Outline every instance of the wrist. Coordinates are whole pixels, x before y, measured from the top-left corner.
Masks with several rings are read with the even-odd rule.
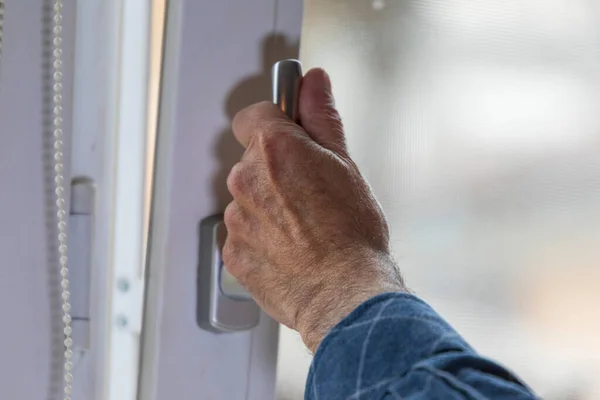
[[[329,332],[333,328],[356,309],[362,303],[380,294],[394,292],[408,292],[403,283],[399,273],[393,274],[377,273],[375,279],[359,280],[353,283],[347,280],[330,289],[323,289],[310,300],[299,314],[296,323],[296,329],[300,334],[303,341],[310,351],[314,354],[322,341]],[[375,270],[380,271],[390,271],[389,265],[385,268]]]

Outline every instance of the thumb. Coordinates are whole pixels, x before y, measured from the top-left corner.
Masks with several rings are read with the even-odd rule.
[[[347,156],[347,151],[343,126],[339,114],[335,108],[331,87],[330,79],[327,73],[323,69],[316,68],[309,71],[303,76],[299,98],[299,111],[300,123],[304,129],[315,142],[341,156]]]

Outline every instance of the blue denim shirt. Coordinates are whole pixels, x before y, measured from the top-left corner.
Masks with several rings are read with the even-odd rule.
[[[345,399],[361,400],[394,400],[513,399],[521,400],[538,398],[508,370],[494,362],[480,356],[428,305],[414,296],[401,293],[389,293],[372,298],[358,307],[326,336],[316,352],[307,380],[305,400],[330,400]]]

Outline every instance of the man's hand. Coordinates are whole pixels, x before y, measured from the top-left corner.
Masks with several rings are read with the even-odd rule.
[[[262,308],[275,319],[300,333],[307,347],[314,352],[326,333],[362,302],[380,293],[404,290],[401,278],[390,255],[388,226],[379,204],[348,153],[340,117],[334,107],[329,78],[323,70],[315,69],[308,72],[303,79],[299,99],[300,126],[293,122],[275,105],[265,102],[248,107],[236,115],[232,125],[235,136],[246,149],[241,161],[232,168],[227,183],[234,200],[225,211],[225,222],[229,232],[223,251],[223,259],[226,267],[247,289]]]

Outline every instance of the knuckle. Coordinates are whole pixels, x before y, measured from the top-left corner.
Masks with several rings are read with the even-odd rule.
[[[263,129],[256,134],[257,143],[259,150],[267,161],[275,161],[280,157],[290,152],[290,147],[294,146],[295,135],[297,127],[293,126],[285,121],[277,121],[275,122],[266,123]]]
[[[262,101],[248,106],[237,112],[233,119],[233,125],[239,125],[236,123],[243,122],[253,122],[263,120],[265,117],[265,110],[269,110],[269,107],[273,107],[272,103],[266,101]]]
[[[236,163],[232,168],[227,178],[226,184],[228,189],[234,198],[242,196],[246,188],[244,176],[246,172],[244,166],[240,163]]]
[[[259,166],[253,161],[249,161],[245,162],[240,162],[233,167],[227,179],[227,186],[234,199],[245,199],[246,201],[255,202],[257,199],[257,194],[260,190],[262,181],[261,172]]]
[[[243,282],[248,273],[248,267],[244,261],[243,246],[238,240],[228,238],[225,243],[222,250],[222,258],[223,264],[227,271],[233,275],[238,281]]]
[[[260,131],[256,136],[256,141],[255,145],[257,148],[255,152],[262,163],[270,169],[274,166],[278,164],[278,158],[281,151],[281,136],[269,129]]]
[[[239,226],[239,210],[237,205],[235,202],[231,202],[226,208],[224,212],[223,219],[226,226],[229,232],[232,233],[235,231],[235,227]]]
[[[274,124],[268,124],[261,130],[256,134],[256,139],[258,146],[263,153],[269,151],[274,147],[278,145],[279,141],[279,136],[275,130]]]

